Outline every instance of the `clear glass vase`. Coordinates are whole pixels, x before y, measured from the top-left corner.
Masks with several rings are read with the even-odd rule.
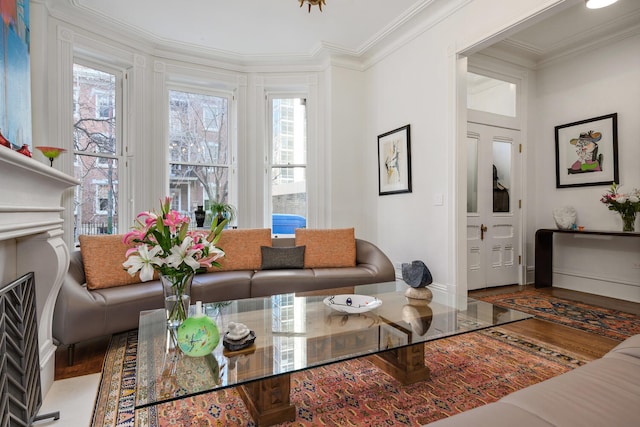
[[[621,213],[621,215],[623,223],[623,232],[634,232],[635,228],[636,212],[625,214]]]
[[[189,315],[190,299],[193,276],[193,274],[159,274],[160,280],[162,284],[166,311],[167,315],[167,322],[169,327],[174,328],[178,327]]]

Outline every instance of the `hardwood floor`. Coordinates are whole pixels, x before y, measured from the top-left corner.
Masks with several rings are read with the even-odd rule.
[[[591,360],[602,356],[620,342],[593,334],[538,319],[530,319],[501,327],[514,333],[546,344],[587,360]],[[75,351],[75,362],[73,366],[67,366],[67,347],[60,347],[56,352],[55,380],[101,372],[105,353],[108,347],[110,337],[103,337],[90,341],[77,344]],[[556,288],[535,289],[533,285],[521,286],[515,285],[472,291],[468,294],[471,298],[529,290],[534,290],[545,294],[601,307],[620,310],[640,316],[640,304],[596,295]]]
[[[75,350],[75,360],[72,366],[68,366],[67,351],[67,346],[61,346],[56,350],[55,361],[55,369],[54,380],[58,380],[96,373],[100,373],[102,370],[104,359],[110,340],[110,336],[106,336],[77,344]]]
[[[514,333],[546,344],[585,360],[593,360],[601,357],[620,342],[618,341],[554,323],[538,319],[532,319],[507,325],[500,327]],[[490,288],[482,290],[470,291],[469,296],[473,298],[530,290],[543,294],[609,309],[615,309],[640,316],[640,304],[592,294],[551,287],[536,289],[533,285],[521,286],[514,285],[495,288]]]

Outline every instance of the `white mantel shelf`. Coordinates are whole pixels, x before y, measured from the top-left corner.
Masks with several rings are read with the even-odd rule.
[[[0,240],[18,237],[33,234],[35,229],[47,230],[62,223],[60,213],[63,209],[61,205],[61,193],[68,188],[78,185],[79,181],[45,164],[4,147],[0,147],[0,174],[2,181],[0,188]],[[50,214],[56,212],[55,217]]]
[[[52,337],[52,317],[56,299],[69,263],[69,251],[63,239],[62,196],[66,190],[79,184],[78,180],[36,160],[4,147],[0,146],[0,275],[1,283],[8,283],[29,272],[34,272],[35,278],[38,328],[38,337],[43,397],[53,383],[55,363],[55,348]]]

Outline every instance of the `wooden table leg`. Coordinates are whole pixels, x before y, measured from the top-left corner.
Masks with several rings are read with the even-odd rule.
[[[293,421],[296,417],[296,407],[290,403],[290,374],[285,374],[276,377],[257,381],[245,384],[238,387],[239,393],[252,417],[258,426],[268,426],[288,421]]]
[[[372,363],[385,372],[391,375],[403,385],[413,384],[420,381],[424,381],[430,379],[430,369],[424,364],[425,356],[425,343],[418,343],[418,344],[386,351],[372,356],[370,359]]]

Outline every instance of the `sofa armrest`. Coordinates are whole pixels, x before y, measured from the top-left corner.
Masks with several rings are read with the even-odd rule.
[[[375,245],[367,241],[359,239],[356,239],[356,261],[357,267],[369,270],[376,278],[379,282],[389,281],[393,281],[396,279],[395,274],[395,270],[392,263],[386,255]]]
[[[56,344],[71,344],[96,337],[96,331],[104,330],[104,324],[106,316],[104,301],[96,300],[96,295],[87,290],[85,280],[82,258],[80,251],[73,251],[70,255],[70,261],[69,268],[57,297],[53,315],[52,334]]]

